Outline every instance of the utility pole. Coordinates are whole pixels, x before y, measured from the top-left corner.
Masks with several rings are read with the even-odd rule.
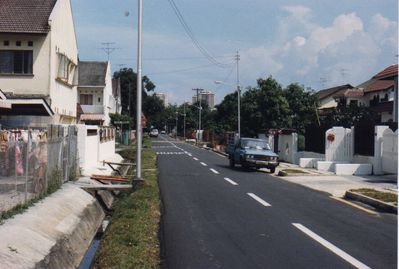
[[[240,94],[241,96],[240,89],[239,71],[239,62],[240,58],[239,51],[237,51],[236,54],[235,58],[236,62],[236,67],[237,71],[236,76],[237,74],[237,79],[236,83],[237,89],[238,109],[238,137],[242,136],[241,135],[241,129],[240,104]]]
[[[136,106],[137,110],[136,117],[136,133],[137,137],[136,142],[136,180],[142,180],[141,175],[141,168],[142,134],[141,118],[142,116],[142,58],[142,0],[138,0],[138,18],[137,53],[137,102]]]
[[[198,106],[199,111],[199,115],[198,128],[198,141],[202,140],[201,139],[200,135],[201,125],[201,115],[202,105],[201,98],[199,98],[199,92],[202,90],[197,88],[198,89],[194,89],[192,90],[196,91],[197,97],[197,102],[199,102],[199,108]]]
[[[186,102],[184,102],[183,110],[184,110],[183,114],[184,118],[183,130],[184,140],[185,142],[186,136]]]

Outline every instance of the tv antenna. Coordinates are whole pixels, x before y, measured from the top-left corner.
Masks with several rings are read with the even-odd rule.
[[[108,62],[110,59],[110,54],[116,50],[120,48],[112,47],[115,43],[116,42],[102,42],[103,47],[99,48],[100,49],[104,51],[107,55]]]

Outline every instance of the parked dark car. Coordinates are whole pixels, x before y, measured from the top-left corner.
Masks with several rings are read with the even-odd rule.
[[[241,164],[242,167],[247,168],[253,168],[257,169],[261,168],[265,168],[269,169],[271,173],[275,173],[275,169],[279,164],[278,155],[272,151],[267,141],[259,139],[249,138],[239,138],[233,142],[228,145],[226,152],[229,156],[229,163],[232,168],[237,164]]]

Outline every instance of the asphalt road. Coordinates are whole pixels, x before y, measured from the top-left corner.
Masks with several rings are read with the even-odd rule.
[[[174,269],[201,268],[207,269],[216,268],[387,268],[397,268],[397,216],[388,214],[375,216],[330,198],[327,194],[308,189],[299,185],[287,182],[262,172],[252,171],[245,171],[238,167],[234,169],[228,167],[228,159],[213,152],[175,141],[167,136],[160,136],[153,140],[153,148],[158,153],[159,181],[163,206],[162,225],[162,268]]]

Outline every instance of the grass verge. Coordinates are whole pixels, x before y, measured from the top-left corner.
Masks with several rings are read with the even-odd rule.
[[[157,180],[156,159],[156,154],[151,148],[151,141],[147,138],[143,140],[142,167],[142,175],[144,182],[135,185],[133,190],[126,191],[122,192],[115,205],[115,209],[108,227],[103,237],[96,255],[93,268],[159,268],[160,262],[160,245],[158,235],[160,220],[160,207],[159,192]],[[132,147],[130,150],[124,151],[121,155],[134,161],[135,150]],[[134,174],[132,170],[128,174]]]
[[[285,176],[301,174],[308,174],[308,173],[302,170],[298,169],[283,169],[279,171],[278,176]]]
[[[393,203],[393,204],[397,205],[397,201],[398,197],[397,194],[389,192],[385,192],[367,188],[363,188],[359,189],[354,189],[350,190],[350,191],[364,195],[381,201],[389,203]]]

